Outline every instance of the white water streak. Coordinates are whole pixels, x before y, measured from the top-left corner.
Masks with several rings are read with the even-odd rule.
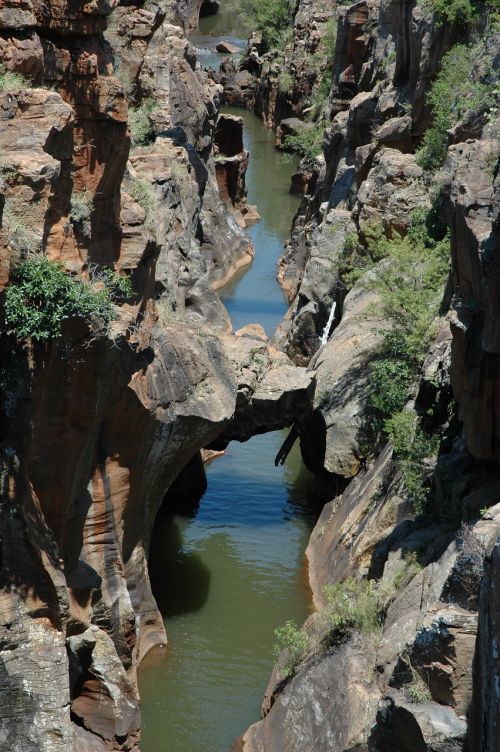
[[[336,302],[334,302],[331,309],[328,321],[323,331],[323,333],[320,339],[321,345],[322,346],[326,345],[329,338],[329,334],[333,321],[335,314],[336,306]]]

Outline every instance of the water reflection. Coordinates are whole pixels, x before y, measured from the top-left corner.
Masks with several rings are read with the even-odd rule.
[[[245,127],[244,134],[245,148],[250,151],[250,160],[246,178],[249,204],[256,204],[262,219],[248,229],[256,250],[255,261],[219,293],[230,315],[233,326],[237,329],[249,323],[257,322],[263,325],[268,335],[272,335],[286,313],[287,303],[276,278],[278,261],[283,251],[283,243],[289,233],[293,216],[299,205],[299,199],[289,193],[291,178],[296,169],[297,160],[275,150],[275,134],[265,127],[256,115],[241,109],[224,107],[223,112],[243,117]]]
[[[208,488],[197,510],[189,517],[175,515],[163,518],[155,533],[155,548],[164,558],[155,560],[155,595],[163,607],[170,648],[169,657],[155,666],[150,659],[140,675],[143,721],[143,752],[229,752],[233,742],[259,715],[260,701],[272,667],[273,629],[288,619],[303,620],[308,614],[308,594],[302,569],[303,553],[317,509],[312,477],[302,468],[298,451],[294,449],[283,467],[274,467],[273,460],[284,438],[281,432],[255,437],[245,444],[231,443],[225,456],[215,461],[207,470]]]
[[[165,618],[200,610],[206,602],[209,592],[211,573],[200,554],[194,551],[184,551],[181,527],[175,516],[165,511],[161,511],[157,519],[151,543],[149,562],[151,584],[161,614]]]

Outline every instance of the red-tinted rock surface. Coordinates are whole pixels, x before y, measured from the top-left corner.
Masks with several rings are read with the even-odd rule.
[[[108,333],[91,337],[82,319],[65,320],[61,338],[41,344],[1,335],[2,440],[0,521],[2,544],[0,631],[1,748],[41,752],[138,750],[140,729],[135,668],[147,650],[167,638],[149,583],[147,554],[155,517],[170,485],[190,460],[227,428],[236,412],[234,431],[249,436],[253,430],[265,430],[262,415],[269,417],[271,427],[289,425],[310,401],[313,377],[297,370],[265,342],[228,335],[229,319],[213,288],[252,252],[248,239],[218,195],[212,144],[220,91],[200,69],[182,29],[170,23],[199,12],[199,7],[173,3],[163,9],[103,2],[84,5],[53,1],[2,4],[0,58],[10,70],[34,76],[38,89],[18,81],[0,95],[1,209],[0,252],[2,290],[9,282],[12,266],[42,253],[87,280],[97,264],[131,278],[134,295],[116,309]],[[157,106],[150,111],[148,143],[130,148],[128,106],[137,106],[154,96]],[[262,363],[249,375],[246,371],[251,346],[264,347]],[[74,206],[84,197],[85,217],[75,220]],[[104,39],[108,15],[117,12]]]

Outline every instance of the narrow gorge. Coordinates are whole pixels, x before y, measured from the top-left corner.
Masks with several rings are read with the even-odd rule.
[[[500,152],[500,7],[495,0],[92,0],[0,0],[0,311],[1,467],[0,752],[413,752],[500,751],[499,657],[500,451],[497,393],[500,322],[496,315]]]

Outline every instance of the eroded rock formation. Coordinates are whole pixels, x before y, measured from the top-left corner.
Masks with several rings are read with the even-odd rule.
[[[236,339],[214,288],[253,256],[250,240],[218,193],[213,148],[220,90],[202,71],[178,21],[193,25],[201,4],[144,4],[27,2],[2,4],[0,11],[0,47],[3,81],[0,96],[1,199],[1,290],[12,284],[19,264],[45,257],[60,264],[66,274],[100,290],[107,272],[129,278],[133,291],[114,307],[111,326],[98,329],[85,315],[65,317],[60,337],[30,338],[3,325],[1,340],[2,365],[1,576],[0,645],[2,702],[0,745],[7,750],[138,750],[140,730],[136,669],[144,653],[167,638],[149,583],[147,555],[154,520],[168,488],[188,461],[225,431],[246,439],[256,431],[288,425],[308,410],[314,379],[259,339]]]
[[[499,665],[493,648],[498,613],[494,590],[499,535],[496,395],[496,255],[498,248],[498,120],[496,106],[480,104],[446,134],[446,160],[438,174],[423,169],[415,154],[432,119],[426,96],[447,52],[456,42],[470,43],[483,35],[479,67],[490,65],[494,82],[498,80],[498,31],[487,24],[488,10],[474,31],[439,22],[423,4],[364,0],[339,10],[332,86],[326,108],[323,154],[301,164],[303,199],[277,273],[292,305],[274,340],[295,362],[318,371],[313,413],[299,424],[303,458],[314,472],[330,471],[341,491],[322,511],[307,549],[309,579],[317,612],[302,627],[303,642],[291,642],[274,669],[262,707],[263,720],[251,726],[241,741],[244,752],[335,750],[406,751],[493,750],[498,717],[493,693]],[[388,239],[407,236],[415,210],[428,216],[440,193],[439,209],[451,233],[451,276],[443,291],[432,344],[407,395],[406,414],[413,411],[435,436],[440,448],[433,459],[426,457],[420,481],[425,487],[429,505],[424,516],[417,514],[408,489],[408,467],[398,456],[399,444],[375,439],[370,366],[379,356],[391,322],[382,320],[376,285],[369,280],[386,262],[377,260],[363,274],[363,253],[355,280],[348,276],[359,248],[369,249],[373,227]],[[363,601],[364,615],[337,616],[358,602],[352,592],[376,593],[379,611],[378,628],[365,629],[370,599]]]

